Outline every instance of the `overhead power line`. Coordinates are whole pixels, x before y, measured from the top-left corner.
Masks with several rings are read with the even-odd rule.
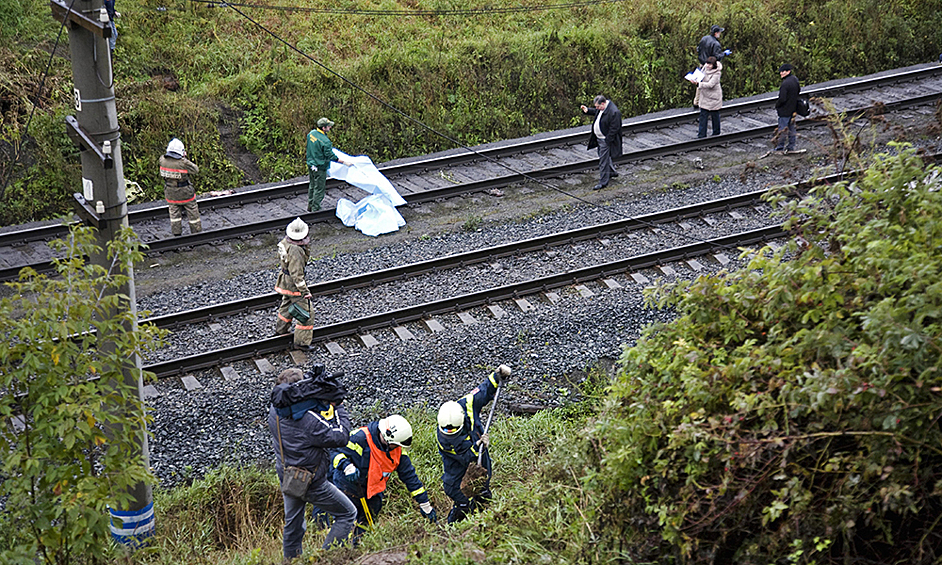
[[[210,7],[235,7],[273,10],[289,12],[304,12],[320,14],[346,15],[393,16],[397,17],[410,16],[426,17],[431,16],[465,16],[499,14],[524,13],[559,10],[625,2],[627,0],[597,0],[559,4],[552,4],[529,6],[499,7],[491,7],[476,9],[403,10],[391,10],[352,8],[327,8],[295,6],[286,6],[252,3],[227,2],[216,0],[191,0],[192,2],[206,4]]]

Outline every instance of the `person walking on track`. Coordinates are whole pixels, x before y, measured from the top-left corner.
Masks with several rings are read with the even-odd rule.
[[[160,175],[164,182],[164,195],[168,205],[172,236],[182,236],[182,219],[185,211],[188,220],[190,233],[201,233],[201,222],[194,188],[188,176],[199,173],[197,165],[187,159],[185,147],[182,141],[174,137],[168,144],[165,154],[159,158],[159,169]]]
[[[382,507],[388,479],[395,472],[417,504],[421,514],[432,522],[437,522],[437,516],[424,485],[417,475],[410,458],[404,451],[412,445],[412,428],[410,423],[401,415],[391,415],[353,431],[347,444],[331,451],[331,463],[334,468],[332,482],[347,495],[357,508],[357,524],[354,534],[354,544],[367,529],[373,528],[373,523]]]
[[[283,297],[278,311],[275,331],[276,335],[287,335],[290,331],[291,320],[296,322],[294,333],[294,349],[309,351],[314,348],[311,344],[313,336],[313,316],[311,302],[312,296],[305,281],[305,267],[310,257],[309,246],[309,227],[301,218],[297,218],[286,227],[286,236],[277,246],[279,255],[280,269],[274,290]]]
[[[317,127],[309,132],[307,139],[306,152],[306,160],[309,172],[308,212],[315,212],[319,210],[326,193],[326,183],[328,168],[331,161],[338,161],[349,166],[347,161],[339,159],[334,153],[332,142],[326,135],[335,123],[324,116],[317,121]]]
[[[449,524],[459,521],[488,503],[492,496],[489,486],[492,473],[492,463],[487,448],[490,442],[480,415],[482,408],[494,399],[499,385],[508,380],[511,374],[511,367],[502,364],[485,379],[481,384],[459,400],[445,402],[440,408],[437,418],[438,427],[437,438],[444,471],[442,478],[445,493],[455,502],[446,520]],[[477,463],[480,458],[480,463],[486,470],[486,479],[478,494],[470,498],[461,490],[462,480],[471,462]]]

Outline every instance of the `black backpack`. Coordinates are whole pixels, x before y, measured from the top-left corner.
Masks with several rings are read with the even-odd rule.
[[[810,115],[810,107],[808,99],[804,97],[799,96],[797,100],[796,111],[799,116],[806,117]]]

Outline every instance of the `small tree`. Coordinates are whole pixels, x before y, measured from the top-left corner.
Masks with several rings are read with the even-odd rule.
[[[0,360],[0,453],[3,463],[0,478],[0,496],[4,509],[0,519],[0,563],[78,563],[98,561],[111,548],[108,507],[126,508],[130,500],[129,487],[154,480],[141,458],[138,445],[148,417],[136,386],[125,385],[122,370],[131,359],[158,346],[162,332],[152,326],[137,326],[129,296],[115,292],[128,285],[125,267],[142,258],[133,230],[125,227],[107,249],[113,265],[109,270],[87,263],[84,257],[99,251],[92,228],[73,227],[67,239],[54,242],[52,247],[64,256],[54,261],[60,276],[51,279],[28,268],[22,271],[18,282],[6,283],[15,295],[0,300],[0,326],[3,330]],[[115,347],[98,348],[106,342]]]

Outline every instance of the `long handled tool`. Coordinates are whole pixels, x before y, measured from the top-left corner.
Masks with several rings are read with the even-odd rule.
[[[472,461],[469,465],[461,482],[460,489],[464,495],[470,498],[478,495],[483,491],[487,481],[487,469],[482,466],[484,449],[486,449],[483,445],[479,451],[477,462]],[[484,430],[484,434],[487,434],[494,414],[502,385],[502,383],[499,383],[492,402],[492,406]]]

